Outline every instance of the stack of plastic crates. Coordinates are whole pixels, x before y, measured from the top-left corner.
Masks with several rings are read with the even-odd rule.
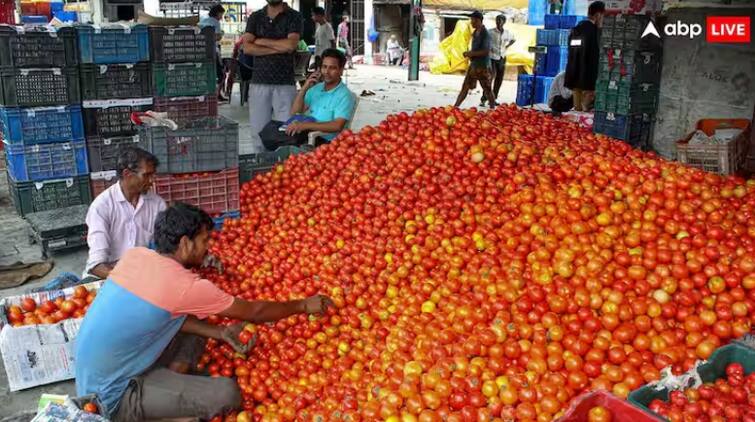
[[[24,27],[2,26],[0,31],[0,120],[6,159],[7,174],[11,196],[16,209],[20,215],[84,204],[91,202],[88,178],[89,171],[80,103],[80,89],[77,65],[78,55],[75,32],[72,28]]]
[[[155,192],[169,203],[180,202],[190,203],[203,209],[214,217],[239,210],[238,123],[224,117],[206,117],[179,127],[175,131],[165,127],[140,127],[139,142],[141,146],[156,156],[160,162],[155,180]]]
[[[655,37],[642,37],[642,33],[648,23],[649,17],[638,15],[617,15],[605,17],[601,38],[601,50],[598,79],[596,83],[595,104],[594,132],[622,140],[637,148],[648,149],[650,145],[659,95],[662,55],[662,47],[661,40]]]
[[[519,75],[516,104],[520,106],[524,106],[543,103],[547,103],[548,91],[553,79],[558,73],[565,69],[568,55],[568,40],[570,29],[561,28],[561,19],[566,16],[557,15],[545,15],[545,29],[537,29],[536,38],[537,45],[544,48],[544,52],[535,54],[535,60],[534,77],[530,75]],[[533,91],[533,82],[535,87]]]
[[[153,93],[149,49],[149,34],[147,25],[133,25],[111,24],[106,26],[80,25],[76,27],[80,54],[80,73],[83,116],[93,198],[115,182],[116,157],[123,146],[138,142],[136,126],[131,122],[131,113],[149,110],[153,103]]]
[[[155,180],[155,192],[169,203],[184,202],[200,207],[222,223],[223,217],[239,215],[238,123],[218,116],[216,57],[216,45],[214,28],[183,27],[150,27],[150,45],[152,64],[152,85],[155,99],[153,111],[167,113],[167,118],[177,123],[178,127],[175,131],[164,127],[140,127],[140,143],[159,159],[158,175]]]
[[[155,99],[154,111],[167,113],[169,119],[174,121],[181,127],[200,119],[217,116],[218,102],[216,92],[217,82],[215,33],[212,27],[150,27],[153,84]]]

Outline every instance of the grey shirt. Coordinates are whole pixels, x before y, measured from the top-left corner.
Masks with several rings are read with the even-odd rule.
[[[482,25],[480,29],[475,31],[473,35],[471,47],[471,51],[488,50],[488,54],[482,57],[475,57],[470,59],[470,67],[480,68],[481,67],[490,67],[490,56],[489,52],[491,47],[491,39],[487,29]]]
[[[334,43],[331,42],[335,40],[335,36],[333,28],[329,22],[326,22],[322,25],[318,24],[315,33],[315,56],[320,56],[326,49],[330,48]]]

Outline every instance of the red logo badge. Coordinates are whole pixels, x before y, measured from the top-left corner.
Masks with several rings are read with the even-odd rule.
[[[710,43],[750,43],[751,39],[751,21],[749,16],[707,16],[707,23],[706,40]]]

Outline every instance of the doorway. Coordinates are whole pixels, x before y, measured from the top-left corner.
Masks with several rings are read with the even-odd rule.
[[[441,34],[441,39],[444,39],[452,34],[455,29],[457,22],[462,18],[456,17],[444,16],[442,17]]]

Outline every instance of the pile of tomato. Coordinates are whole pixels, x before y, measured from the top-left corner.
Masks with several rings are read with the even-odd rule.
[[[60,296],[52,300],[48,300],[38,304],[33,298],[28,297],[23,299],[20,304],[9,306],[6,311],[6,317],[11,325],[15,327],[27,325],[48,324],[53,324],[69,318],[82,318],[85,314],[96,295],[96,291],[89,291],[83,286],[77,286],[69,297]]]
[[[658,399],[653,400],[649,406],[652,411],[668,419],[672,422],[683,421],[686,415],[696,421],[709,421],[713,422],[730,420],[734,421],[755,422],[755,372],[746,376],[743,365],[735,362],[726,366],[726,375],[712,383],[708,383],[696,388],[690,388],[683,391],[671,391],[668,403]]]
[[[331,296],[337,306],[323,317],[298,316],[257,328],[260,340],[249,356],[235,355],[228,345],[211,342],[199,365],[213,374],[235,376],[243,394],[244,412],[229,417],[241,421],[429,421],[550,420],[561,415],[576,395],[603,388],[620,397],[658,377],[664,367],[681,374],[725,343],[750,331],[755,313],[755,182],[733,177],[726,178],[682,166],[540,113],[504,106],[487,113],[438,108],[389,116],[380,125],[342,134],[337,141],[286,161],[241,187],[241,219],[226,221],[222,232],[214,233],[210,251],[221,259],[226,271],[204,273],[224,290],[244,299],[286,300],[321,293]]]

